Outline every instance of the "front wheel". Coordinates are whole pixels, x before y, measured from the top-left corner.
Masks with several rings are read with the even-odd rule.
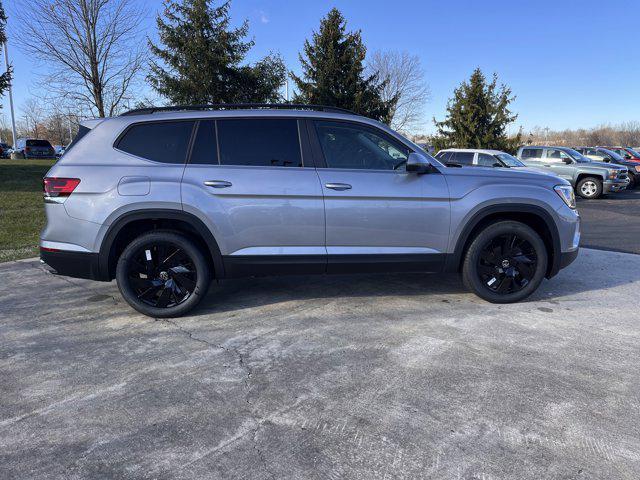
[[[478,296],[492,303],[513,303],[526,298],[538,288],[547,270],[548,258],[546,247],[540,236],[530,227],[522,223],[513,221],[501,221],[486,227],[472,241],[466,252],[462,270],[463,284]]]
[[[628,190],[632,190],[636,188],[637,182],[636,175],[630,173],[628,176],[630,181],[627,187]]]
[[[576,189],[579,196],[586,199],[595,199],[601,196],[603,191],[603,187],[602,182],[600,179],[593,177],[586,177],[579,180],[576,186]]]
[[[116,269],[117,284],[124,299],[136,310],[151,317],[175,317],[183,315],[196,306],[206,294],[210,283],[209,265],[199,248],[188,238],[178,233],[170,231],[155,231],[142,235],[134,240],[125,248],[118,261]]]

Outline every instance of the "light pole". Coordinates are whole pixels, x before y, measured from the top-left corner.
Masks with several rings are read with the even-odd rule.
[[[14,110],[12,92],[12,82],[10,82],[8,86],[10,109],[12,125],[12,136],[13,142],[12,147],[15,148],[16,144],[16,136],[17,138],[16,132]],[[8,52],[7,41],[4,42],[4,47],[5,61],[6,71],[9,71],[9,65]]]

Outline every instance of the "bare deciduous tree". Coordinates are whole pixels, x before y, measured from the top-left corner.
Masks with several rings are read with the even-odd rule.
[[[372,72],[378,72],[381,79],[386,81],[382,94],[383,101],[398,99],[392,112],[391,128],[405,132],[419,128],[424,118],[424,108],[430,97],[430,91],[425,80],[425,75],[418,57],[407,52],[375,52],[368,63],[368,69]]]
[[[27,135],[35,138],[39,138],[40,134],[43,133],[44,128],[40,128],[45,116],[45,112],[40,102],[35,98],[28,98],[21,108],[25,127]]]
[[[139,29],[142,13],[131,0],[30,0],[24,2],[16,9],[21,27],[21,33],[18,40],[26,51],[42,61],[46,71],[42,78],[43,86],[52,94],[64,100],[78,104],[101,117],[117,114],[128,99],[138,80],[145,61],[142,38]]]
[[[584,129],[556,131],[547,128],[535,127],[531,130],[527,137],[527,144],[545,144],[568,146],[632,146],[640,146],[640,122],[634,121],[629,121],[616,125],[603,125],[589,129]]]

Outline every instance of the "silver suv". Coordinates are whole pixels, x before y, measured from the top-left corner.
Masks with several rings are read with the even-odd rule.
[[[124,298],[134,309],[154,317],[180,316],[195,306],[207,293],[211,280],[256,275],[409,271],[432,272],[461,272],[465,285],[485,300],[502,303],[520,301],[535,291],[544,277],[550,278],[577,257],[580,232],[573,191],[567,181],[541,172],[444,166],[416,145],[379,122],[334,108],[290,105],[243,108],[226,106],[166,107],[132,111],[118,117],[84,122],[77,137],[44,180],[47,223],[41,235],[41,259],[58,274],[104,281],[115,279]]]

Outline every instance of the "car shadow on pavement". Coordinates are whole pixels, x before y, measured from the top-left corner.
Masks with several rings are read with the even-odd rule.
[[[207,297],[193,314],[197,316],[271,305],[285,302],[315,299],[360,298],[373,297],[397,297],[432,296],[434,301],[442,301],[451,296],[474,303],[485,303],[464,287],[458,274],[437,274],[403,273],[399,274],[311,276],[270,277],[227,280],[213,285]],[[550,280],[544,280],[538,290],[524,302],[546,301],[588,292],[602,291],[633,282],[640,282],[640,255],[583,249],[575,263]]]

